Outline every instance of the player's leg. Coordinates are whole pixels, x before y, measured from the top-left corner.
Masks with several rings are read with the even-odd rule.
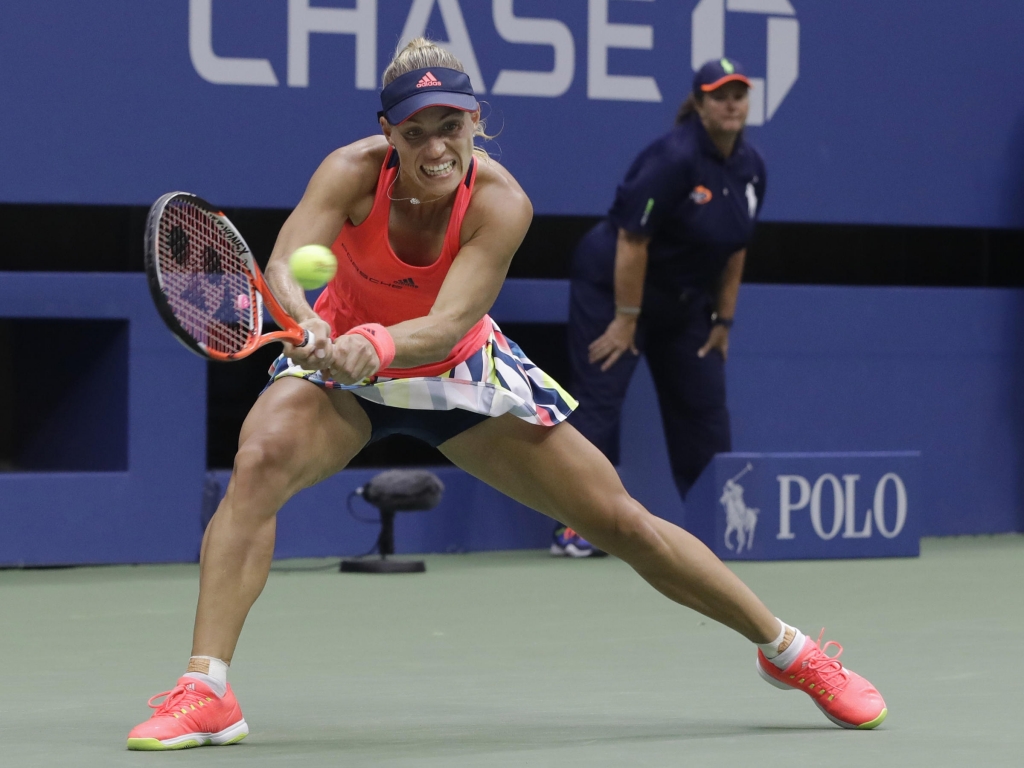
[[[273,554],[276,530],[276,513],[291,496],[344,468],[370,438],[370,422],[350,392],[328,391],[298,378],[283,378],[273,383],[254,405],[241,428],[238,450],[227,490],[204,535],[200,561],[200,591],[193,641],[192,654],[230,661],[246,615],[266,583]]]
[[[869,682],[826,655],[826,648],[776,619],[752,591],[701,542],[680,528],[651,514],[627,494],[609,461],[567,422],[551,428],[534,426],[508,415],[484,422],[442,444],[439,449],[460,467],[524,504],[575,527],[601,548],[620,557],[663,594],[737,631],[758,645],[757,665],[762,677],[777,687],[802,689],[833,722],[846,728],[873,728],[883,721],[887,713],[883,699]]]
[[[766,643],[777,636],[780,623],[749,589],[703,543],[679,527],[653,515],[627,493],[610,462],[568,422],[546,429],[507,415],[484,422],[442,444],[439,449],[458,466],[511,497],[578,530],[599,547],[623,559],[663,594],[732,628],[756,643]]]
[[[163,750],[236,743],[248,734],[248,727],[225,675],[247,613],[265,585],[273,554],[277,511],[295,493],[342,469],[370,438],[370,421],[350,393],[326,391],[301,379],[285,377],[275,382],[259,399],[244,422],[229,487],[203,538],[200,568],[200,593],[194,632],[192,656],[187,671],[172,689],[149,700],[155,714],[129,732],[128,749]]]

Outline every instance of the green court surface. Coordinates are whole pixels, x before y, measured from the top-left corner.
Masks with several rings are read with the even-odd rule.
[[[925,540],[921,559],[739,564],[735,568],[777,614],[809,631],[845,644],[843,661],[872,680],[887,699],[890,715],[874,732],[847,732],[829,723],[804,694],[770,688],[754,672],[754,652],[744,639],[662,598],[619,560],[563,561],[536,551],[427,557],[427,574],[375,576],[317,572],[275,572],[247,623],[230,675],[252,733],[239,745],[161,754],[126,752],[126,732],[147,715],[146,698],[172,686],[187,660],[197,585],[196,565],[0,572],[3,672],[0,684],[0,765],[9,766],[245,765],[250,766],[872,766],[1018,766],[1024,763],[1024,661],[1024,536]]]

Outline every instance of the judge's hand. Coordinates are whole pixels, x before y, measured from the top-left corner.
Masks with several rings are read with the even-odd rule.
[[[638,355],[639,351],[635,345],[635,336],[637,324],[637,316],[617,314],[602,335],[589,345],[589,363],[595,364],[603,360],[600,371],[606,371],[616,363],[622,355],[628,351],[634,355]]]

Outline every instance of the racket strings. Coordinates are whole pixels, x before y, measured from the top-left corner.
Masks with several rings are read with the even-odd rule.
[[[258,300],[250,279],[248,264],[214,220],[213,215],[187,201],[175,200],[166,206],[160,218],[157,248],[158,263],[161,274],[161,286],[170,308],[182,328],[197,342],[213,352],[229,354],[240,352],[258,332]]]

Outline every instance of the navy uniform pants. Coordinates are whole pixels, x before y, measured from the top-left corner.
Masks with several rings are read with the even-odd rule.
[[[696,353],[706,343],[711,327],[712,298],[696,291],[673,298],[673,307],[660,300],[656,315],[648,315],[647,299],[637,327],[636,346],[646,358],[656,388],[674,481],[683,498],[715,453],[731,451],[729,415],[726,408],[725,363],[717,349],[701,359]],[[619,464],[619,443],[622,403],[639,358],[628,351],[607,371],[601,372],[601,363],[591,364],[588,360],[588,346],[604,333],[615,314],[614,292],[606,252],[610,242],[607,233],[593,232],[582,241],[574,256],[568,332],[573,378],[572,394],[579,400],[579,407],[571,418],[572,424],[615,464]],[[614,237],[610,244],[614,255]]]

